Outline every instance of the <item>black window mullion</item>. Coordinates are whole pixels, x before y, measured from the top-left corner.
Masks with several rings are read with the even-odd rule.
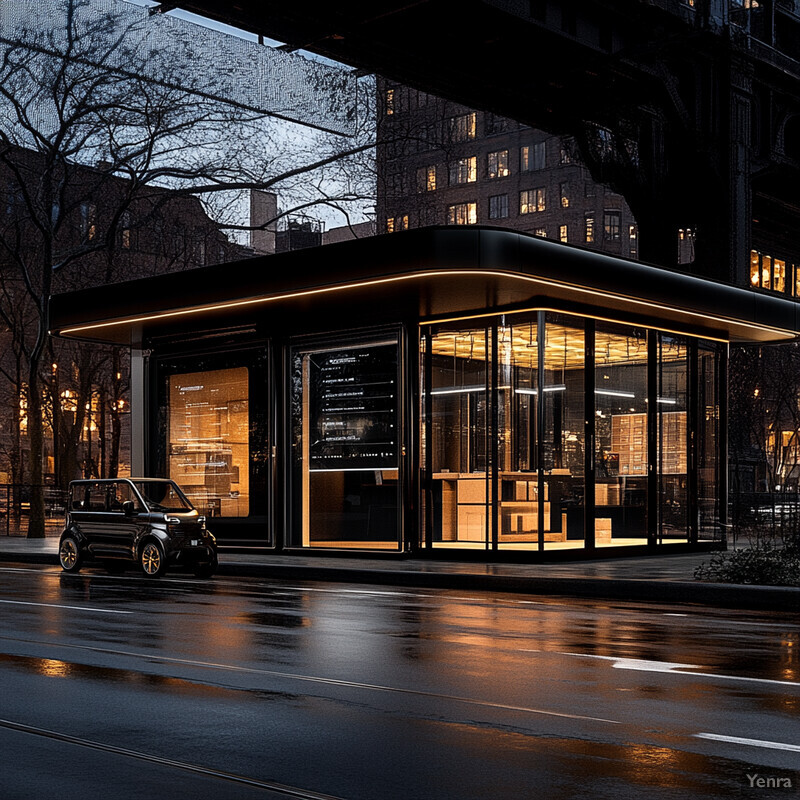
[[[660,514],[658,448],[658,406],[657,402],[659,354],[659,335],[656,331],[647,330],[648,361],[647,366],[647,397],[648,401],[647,418],[647,459],[648,467],[646,520],[648,546],[656,546],[659,536]]]
[[[491,390],[488,395],[489,407],[491,411],[489,429],[488,434],[490,438],[487,449],[487,457],[489,461],[487,495],[489,502],[488,512],[490,540],[487,548],[496,550],[498,546],[499,516],[498,488],[499,474],[498,454],[499,444],[499,428],[498,353],[498,322],[491,325],[491,347],[488,351],[487,362],[487,368],[491,377]]]
[[[584,392],[584,433],[585,437],[584,460],[585,477],[584,486],[584,537],[585,549],[595,549],[595,457],[596,445],[595,440],[596,430],[595,399],[595,321],[587,318],[585,328]]]
[[[545,311],[538,311],[537,318],[537,393],[536,397],[537,443],[536,459],[537,477],[537,514],[538,550],[543,552],[545,539],[544,534],[545,485],[544,474],[545,407],[544,396],[545,342]]]
[[[433,515],[434,501],[432,488],[433,438],[432,409],[433,403],[432,396],[432,332],[430,327],[426,327],[424,334],[425,349],[424,360],[424,419],[425,455],[422,489],[425,493],[424,520],[424,545],[426,549],[432,549],[433,539],[434,519]]]
[[[699,376],[697,339],[690,339],[688,343],[688,370],[687,435],[686,439],[687,451],[687,486],[689,514],[688,525],[688,535],[690,543],[696,543],[698,539],[699,507],[698,502],[699,479],[698,472],[698,433],[701,414],[699,391]]]

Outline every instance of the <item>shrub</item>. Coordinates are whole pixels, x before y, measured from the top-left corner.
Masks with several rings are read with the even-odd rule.
[[[758,547],[713,554],[709,562],[705,562],[696,568],[694,575],[697,580],[745,584],[791,586],[800,586],[800,555],[797,551],[797,547],[775,548],[763,545]]]

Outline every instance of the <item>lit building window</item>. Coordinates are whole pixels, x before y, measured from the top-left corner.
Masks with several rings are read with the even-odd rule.
[[[772,274],[772,257],[768,255],[761,255],[761,264],[762,288],[772,289],[771,272]]]
[[[526,214],[546,211],[546,193],[545,188],[542,187],[520,192],[520,214]]]
[[[546,228],[543,227],[539,227],[534,229],[534,235],[541,238],[547,238],[547,233]]]
[[[520,171],[525,172],[544,169],[546,165],[546,142],[542,141],[529,146],[523,146],[520,150]]]
[[[564,243],[568,242],[568,230],[566,224],[559,225],[559,240]]]
[[[594,243],[595,239],[595,220],[593,215],[587,215],[585,218],[585,243]]]
[[[504,195],[489,196],[489,219],[498,219],[507,218],[509,215],[508,195],[502,194]]]
[[[448,206],[447,213],[447,223],[453,225],[475,224],[477,221],[477,204],[474,202],[469,202],[465,203],[461,203]]]
[[[572,163],[572,158],[570,152],[566,143],[562,142],[560,149],[560,165],[568,165]]]
[[[458,159],[450,164],[449,171],[449,183],[453,185],[476,182],[477,178],[477,156],[473,156]]]
[[[786,261],[775,258],[773,264],[773,290],[781,293],[785,291],[786,281]]]
[[[490,179],[509,176],[510,172],[508,164],[508,150],[502,150],[500,151],[492,152],[488,154],[487,174]]]
[[[569,191],[569,182],[561,182],[560,185],[560,200],[562,208],[567,208],[570,206]]]
[[[420,192],[432,191],[436,190],[436,169],[435,165],[429,165],[427,166],[419,167],[416,172],[417,184],[417,191]]]
[[[631,256],[634,257],[638,255],[638,229],[636,225],[629,225],[629,251]]]
[[[620,239],[620,212],[617,210],[607,210],[604,214],[604,235],[607,240],[616,241]]]
[[[792,287],[795,297],[800,296],[800,277],[796,266],[783,259],[777,258],[752,249],[750,256],[750,281],[752,286],[784,293],[787,289],[787,281],[793,275]]]
[[[767,289],[772,289],[772,283],[771,279],[772,269],[772,257],[767,255],[761,255],[761,287]]]
[[[409,226],[409,217],[407,214],[388,218],[386,222],[386,231],[389,233],[402,230],[407,230]]]
[[[80,233],[83,241],[90,241],[96,238],[97,232],[96,214],[97,210],[95,203],[86,202],[82,202],[79,209],[80,215]]]
[[[476,139],[476,111],[471,113],[454,117],[449,120],[449,134],[451,142],[462,142]]]
[[[756,286],[760,286],[759,254],[756,250],[752,250],[750,256],[750,277],[751,285]]]
[[[386,90],[385,109],[386,115],[390,115],[394,114],[395,108],[395,89],[391,88]]]

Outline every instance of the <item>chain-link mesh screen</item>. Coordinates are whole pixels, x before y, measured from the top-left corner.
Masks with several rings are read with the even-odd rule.
[[[0,41],[6,46],[20,44],[62,56],[68,54],[70,45],[69,31],[79,38],[91,36],[96,40],[91,49],[81,48],[105,68],[126,72],[136,68],[147,79],[189,91],[244,108],[277,116],[339,134],[352,134],[354,130],[356,90],[355,79],[347,70],[284,52],[164,14],[149,15],[147,9],[115,0],[0,0]]]

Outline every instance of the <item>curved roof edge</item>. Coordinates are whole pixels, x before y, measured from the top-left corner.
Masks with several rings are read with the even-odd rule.
[[[550,298],[652,318],[654,328],[660,323],[710,331],[733,341],[767,342],[794,339],[800,331],[800,306],[791,299],[695,276],[503,229],[475,226],[422,228],[168,274],[56,295],[51,300],[51,329],[55,335],[130,344],[149,328],[196,318],[198,326],[205,314],[243,315],[268,304],[308,304],[310,300],[331,302],[340,295],[371,297],[400,290],[416,302],[419,317],[455,314],[478,308],[499,309]]]

